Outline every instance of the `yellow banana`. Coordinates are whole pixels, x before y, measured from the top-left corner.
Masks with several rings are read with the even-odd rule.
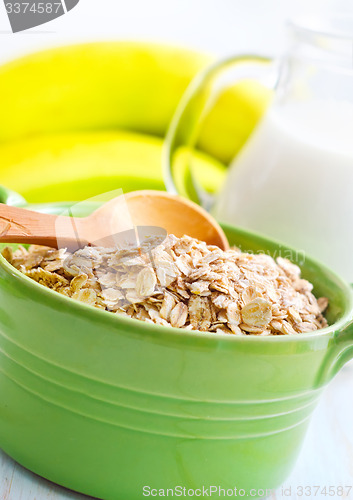
[[[0,149],[1,167],[1,183],[14,190],[19,192],[29,201],[34,203],[66,200],[73,201],[88,198],[99,193],[121,188],[125,192],[136,189],[165,189],[161,172],[161,154],[163,139],[140,134],[120,131],[113,132],[94,132],[48,135],[29,140],[23,140],[20,145],[14,142],[2,145]],[[223,177],[224,167],[216,161],[198,153],[194,159],[193,166],[198,174],[204,179],[204,188],[210,191],[217,189]]]
[[[220,94],[219,98],[212,109],[205,118],[198,146],[202,150],[213,156],[225,164],[230,162],[246,141],[266,109],[272,97],[272,91],[256,81],[252,80],[242,80],[233,87]]]
[[[125,42],[103,42],[57,48],[29,55],[11,62],[0,67],[0,91],[1,109],[0,142],[46,133],[76,130],[126,129],[153,135],[163,136],[173,113],[182,95],[193,76],[211,60],[209,56],[186,50],[159,45]]]
[[[162,139],[179,101],[192,78],[213,59],[209,56],[187,50],[160,45],[126,42],[100,42],[52,49],[23,57],[0,67],[0,88],[1,112],[0,133],[0,183],[20,192],[34,202],[57,200],[81,199],[111,189],[123,188],[125,191],[145,187],[163,189],[161,162],[161,149]],[[241,84],[223,97],[208,117],[201,138],[202,148],[216,158],[225,162],[234,155],[246,139],[267,105],[270,92],[253,82]],[[224,168],[217,161],[201,156],[195,160],[195,168],[201,170],[205,188],[214,191],[222,180]]]

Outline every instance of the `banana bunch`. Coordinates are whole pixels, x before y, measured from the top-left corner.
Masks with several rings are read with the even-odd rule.
[[[0,94],[2,119],[0,123],[0,183],[20,192],[32,202],[63,200],[76,200],[94,195],[98,192],[121,188],[125,190],[144,188],[164,189],[161,167],[161,149],[164,135],[178,103],[192,78],[212,60],[209,56],[191,51],[160,45],[126,42],[100,42],[58,48],[32,54],[0,66]],[[209,160],[201,157],[196,161],[203,172],[206,188],[213,188],[219,184],[224,168],[219,161],[234,153],[246,139],[268,103],[268,91],[253,84],[241,84],[237,93],[218,106],[210,117],[203,138],[215,158]],[[236,128],[228,127],[227,136],[214,134],[218,122],[231,119],[233,109],[237,118]]]

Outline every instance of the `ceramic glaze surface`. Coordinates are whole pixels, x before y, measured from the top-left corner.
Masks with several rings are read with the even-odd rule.
[[[289,337],[266,338],[223,336],[185,332],[118,317],[62,297],[22,276],[1,259],[0,275],[1,279],[0,300],[3,305],[0,315],[0,444],[4,451],[28,468],[53,481],[72,489],[104,499],[142,498],[142,487],[170,488],[179,484],[195,489],[207,483],[233,487],[235,480],[239,488],[275,488],[287,477],[296,459],[312,411],[323,387],[352,352],[352,331],[348,325],[352,314],[352,294],[349,287],[328,270],[307,259],[303,267],[305,276],[315,284],[315,292],[330,297],[329,319],[336,325],[320,332]],[[281,247],[256,235],[231,228],[225,228],[231,244],[238,244],[245,250],[276,252]]]

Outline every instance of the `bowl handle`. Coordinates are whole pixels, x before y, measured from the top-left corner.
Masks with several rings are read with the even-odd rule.
[[[26,199],[23,196],[16,192],[11,190],[4,186],[0,185],[0,203],[6,204],[10,206],[25,208],[27,208],[31,210],[49,214],[59,215],[66,214],[67,209],[73,205],[73,202],[63,202],[41,203],[28,203]]]
[[[334,375],[349,361],[353,358],[353,319],[349,323],[339,335],[337,339],[338,352],[336,360],[333,367],[333,371],[332,375]]]
[[[27,202],[20,194],[5,187],[0,185],[0,203],[6,204],[12,206],[20,207],[24,207],[27,206]]]
[[[353,319],[351,319],[341,330],[337,332],[327,356],[323,369],[319,377],[322,382],[327,382],[333,378],[347,362],[353,359]],[[349,285],[353,288],[353,284]]]

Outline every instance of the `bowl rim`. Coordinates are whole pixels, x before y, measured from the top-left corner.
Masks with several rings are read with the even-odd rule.
[[[220,341],[233,342],[288,342],[296,342],[312,340],[328,336],[332,336],[335,332],[343,330],[353,319],[353,288],[338,275],[329,268],[312,258],[308,256],[309,261],[318,266],[331,276],[344,293],[347,298],[348,304],[347,309],[339,320],[332,324],[324,328],[311,332],[303,333],[296,335],[272,335],[268,336],[248,335],[234,335],[225,333],[205,332],[194,330],[187,330],[170,326],[151,324],[139,320],[96,308],[95,307],[73,299],[57,292],[35,281],[18,270],[7,261],[0,252],[0,266],[11,276],[23,282],[27,287],[32,288],[38,293],[59,304],[61,303],[73,310],[84,313],[90,317],[105,319],[105,322],[111,322],[112,327],[121,324],[127,327],[134,327],[134,331],[144,336],[147,332],[153,334],[158,334],[165,337],[170,336],[174,339],[179,338],[206,340],[212,340],[216,343]],[[284,245],[271,238],[227,224],[221,224],[226,228],[239,230],[250,235],[256,235],[261,238],[276,244],[280,244],[286,248],[290,249],[290,246]]]

